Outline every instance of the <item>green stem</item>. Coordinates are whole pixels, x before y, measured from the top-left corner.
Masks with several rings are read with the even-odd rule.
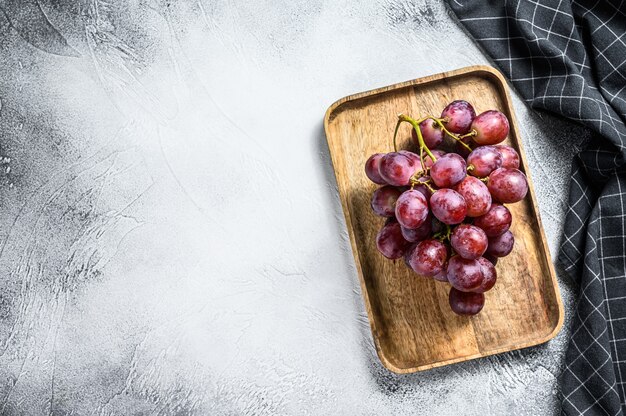
[[[425,143],[419,127],[419,123],[425,119],[419,121],[412,118],[403,114],[398,115],[399,122],[405,121],[410,123],[413,127],[416,132],[420,148],[420,151],[424,150],[432,159],[433,163],[437,161],[436,157],[432,153]]]
[[[443,223],[442,223],[445,228],[441,231],[433,236],[433,238],[436,238],[443,242],[443,241],[448,240],[450,240],[451,231],[452,229],[450,225]]]
[[[420,169],[410,178],[409,182],[411,186],[411,189],[413,189],[415,185],[420,185],[425,183],[419,180],[423,177],[426,176],[427,172],[425,170],[421,169]]]
[[[477,134],[476,130],[472,130],[472,131],[463,135],[460,135],[459,138],[462,139],[464,138],[476,136]]]
[[[411,186],[412,190],[415,186],[424,186],[432,193],[436,192],[436,188],[435,190],[431,185],[432,181],[431,180],[423,181],[419,181],[419,178],[423,177],[426,173],[422,171],[420,171],[419,177],[417,174],[411,178]]]
[[[393,141],[394,151],[397,152],[397,144],[396,139],[399,128],[400,125],[402,121],[400,120],[398,120],[397,124],[396,124],[393,137]]]
[[[431,185],[430,186],[431,180],[429,180],[425,182],[422,182],[423,185],[427,187],[427,188],[431,193],[435,193],[436,192],[436,188],[435,190]]]
[[[419,122],[428,119],[435,121],[445,134],[451,137],[455,140],[462,144],[468,151],[472,151],[471,147],[462,141],[463,138],[468,137],[474,136],[477,134],[475,130],[472,130],[471,132],[461,136],[455,134],[451,132],[446,128],[444,123],[447,122],[447,119],[442,119],[431,116],[427,116]]]
[[[463,142],[462,138],[453,133],[446,129],[443,123],[439,123],[440,127],[441,127],[443,132],[454,139],[464,147],[470,152],[473,150],[470,146]]]

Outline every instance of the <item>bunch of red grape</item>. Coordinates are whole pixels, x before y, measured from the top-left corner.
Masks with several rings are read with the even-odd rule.
[[[371,208],[377,215],[388,218],[376,238],[377,249],[386,257],[394,260],[403,257],[407,266],[419,275],[451,284],[449,299],[451,310],[460,315],[473,315],[480,312],[485,302],[484,293],[494,286],[497,276],[495,266],[499,257],[507,256],[514,247],[514,236],[509,230],[512,219],[511,211],[503,204],[515,203],[523,199],[528,191],[526,176],[519,169],[520,161],[518,153],[509,146],[499,145],[509,134],[509,121],[504,114],[496,110],[485,111],[477,116],[471,104],[460,99],[447,105],[439,118],[428,116],[419,120],[400,114],[394,135],[394,152],[373,154],[365,163],[365,172],[370,180],[382,186],[373,193]],[[404,121],[412,125],[412,137],[420,152],[396,149],[396,137],[399,127]]]

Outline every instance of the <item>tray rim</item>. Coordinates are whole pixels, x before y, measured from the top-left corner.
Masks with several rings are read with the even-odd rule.
[[[362,268],[358,254],[358,249],[346,198],[338,188],[339,197],[342,207],[350,240],[352,252],[361,288],[361,296],[364,302],[376,351],[379,358],[384,367],[397,374],[406,374],[418,372],[452,364],[540,345],[554,338],[562,329],[564,321],[564,308],[554,266],[548,245],[535,194],[534,187],[521,138],[520,131],[510,95],[508,82],[501,72],[495,68],[487,65],[473,65],[453,70],[438,73],[345,96],[331,104],[325,113],[324,120],[324,130],[336,180],[339,185],[336,156],[331,150],[329,127],[333,113],[342,105],[348,102],[383,94],[395,90],[412,87],[470,74],[482,74],[496,79],[499,88],[510,116],[510,123],[517,136],[517,144],[520,150],[520,160],[525,173],[529,180],[529,192],[531,203],[539,228],[540,238],[548,265],[548,270],[556,299],[558,316],[556,324],[549,334],[531,339],[514,345],[477,353],[406,368],[396,366],[385,355],[385,351],[381,348],[378,331],[373,316],[369,293],[367,290]]]

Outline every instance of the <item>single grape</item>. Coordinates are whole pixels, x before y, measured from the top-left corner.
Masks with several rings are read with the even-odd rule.
[[[508,255],[512,250],[514,246],[514,237],[511,231],[507,231],[499,236],[489,238],[489,242],[487,250],[487,253],[497,257],[504,257]]]
[[[475,292],[480,293],[488,292],[495,284],[497,279],[497,273],[494,265],[487,258],[481,257],[476,260],[480,263],[482,269],[483,275],[483,281],[479,287],[473,291]]]
[[[416,246],[409,259],[409,263],[412,269],[418,274],[423,276],[432,277],[442,272],[446,263],[448,255],[448,251],[445,245],[441,241],[430,239],[419,242]]]
[[[512,216],[509,210],[503,205],[494,203],[486,214],[483,215],[474,219],[474,225],[482,229],[488,237],[495,237],[501,235],[509,229],[512,221]]]
[[[516,169],[509,169],[499,168],[490,174],[487,186],[494,200],[503,203],[514,203],[520,201],[526,196],[528,189],[528,184],[525,175],[520,171]]]
[[[404,228],[415,229],[421,226],[426,221],[428,214],[428,204],[423,194],[416,190],[408,190],[401,194],[396,203],[395,208],[395,214],[398,221]]]
[[[438,190],[431,196],[430,203],[431,209],[433,214],[437,219],[446,224],[460,224],[466,216],[467,210],[467,206],[464,198],[457,192],[451,189],[444,188]]]
[[[381,178],[385,180],[388,184],[395,186],[405,186],[409,184],[411,178],[419,168],[415,159],[399,152],[391,152],[382,157],[379,164],[379,171]]]
[[[386,257],[390,259],[397,259],[403,256],[410,243],[402,237],[401,227],[399,223],[394,221],[388,221],[382,228],[377,235],[376,240],[376,244],[379,251]]]
[[[413,152],[405,150],[401,150],[397,152],[408,157],[412,160],[413,160],[417,167],[416,171],[423,170],[420,158],[420,156]]]
[[[461,194],[465,200],[467,205],[467,216],[472,217],[477,217],[486,214],[492,205],[492,197],[486,185],[480,180],[472,176],[466,176],[461,182],[454,187],[454,190]]]
[[[371,202],[371,207],[375,214],[385,217],[391,217],[395,215],[395,205],[397,200],[400,196],[401,192],[398,188],[387,185],[377,189],[373,194]]]
[[[480,177],[486,177],[493,171],[501,166],[503,162],[501,154],[495,146],[479,146],[470,153],[467,158],[467,164],[473,167],[472,169],[468,169],[468,173],[473,176]]]
[[[518,153],[512,147],[505,145],[499,145],[495,148],[500,152],[502,159],[502,168],[515,169],[519,169],[520,163],[520,158]]]
[[[486,251],[488,244],[488,239],[483,230],[473,225],[467,224],[461,224],[455,228],[451,236],[450,241],[452,247],[458,255],[466,259],[474,260],[480,258]]]
[[[431,150],[431,153],[436,157],[434,158],[438,159],[445,155],[446,153],[445,151],[438,149],[434,149],[436,150]],[[434,163],[431,157],[426,154],[424,156],[424,166],[431,168]]]
[[[466,316],[476,315],[481,311],[484,306],[485,298],[483,293],[465,292],[458,290],[453,287],[450,291],[449,296],[449,303],[453,312],[459,315]]]
[[[437,159],[430,169],[430,176],[434,183],[439,187],[450,187],[455,185],[461,181],[466,175],[466,162],[460,155],[453,153],[448,153]]]
[[[405,239],[410,242],[416,242],[424,240],[430,237],[432,233],[432,215],[429,213],[427,218],[422,225],[415,229],[411,229],[403,227],[401,227],[402,234]]]
[[[498,261],[498,257],[492,255],[487,253],[486,252],[483,256],[483,258],[487,259],[490,262],[495,266],[496,265]]]
[[[432,150],[439,146],[443,142],[444,138],[444,134],[441,128],[437,124],[436,122],[430,119],[428,119],[419,124],[420,131],[424,140],[425,146]],[[416,129],[412,129],[412,138],[414,142],[418,147],[420,146],[417,134],[415,130]]]
[[[467,292],[478,288],[481,284],[484,278],[480,263],[476,260],[465,259],[458,255],[454,255],[449,259],[447,269],[447,277],[452,286],[459,290]]]
[[[463,100],[455,100],[446,106],[441,114],[441,118],[447,118],[447,122],[445,122],[445,126],[451,133],[464,134],[469,132],[473,121],[476,115],[474,109],[471,104]]]
[[[380,185],[385,185],[386,181],[380,176],[379,169],[380,160],[385,154],[377,153],[370,156],[366,162],[365,167],[365,172],[368,178],[373,182]]]
[[[491,145],[500,143],[506,138],[509,132],[509,122],[506,116],[502,113],[496,110],[490,110],[482,113],[474,118],[471,127],[477,134],[472,138],[478,145]]]

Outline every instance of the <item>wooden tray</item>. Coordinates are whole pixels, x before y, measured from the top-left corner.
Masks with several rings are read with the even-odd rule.
[[[535,345],[548,341],[557,334],[563,324],[563,308],[553,267],[539,216],[535,195],[505,79],[497,70],[486,66],[473,66],[348,96],[331,105],[325,116],[325,129],[364,299],[377,352],[383,364],[395,373],[409,373]],[[384,258],[376,249],[375,237],[384,220],[370,212],[370,198],[376,186],[369,181],[364,172],[364,163],[372,153],[393,151],[392,136],[398,113],[404,113],[417,118],[429,114],[438,115],[446,104],[455,99],[465,99],[471,102],[478,113],[495,108],[506,114],[511,123],[511,131],[506,143],[517,149],[521,157],[521,168],[528,176],[530,188],[527,197],[519,203],[508,205],[513,215],[512,231],[517,239],[513,252],[497,263],[498,281],[494,289],[486,293],[486,304],[481,313],[473,317],[459,317],[451,311],[448,304],[449,284],[419,277],[407,269],[402,260],[393,262]],[[404,122],[398,137],[399,148],[410,148],[410,126]]]

